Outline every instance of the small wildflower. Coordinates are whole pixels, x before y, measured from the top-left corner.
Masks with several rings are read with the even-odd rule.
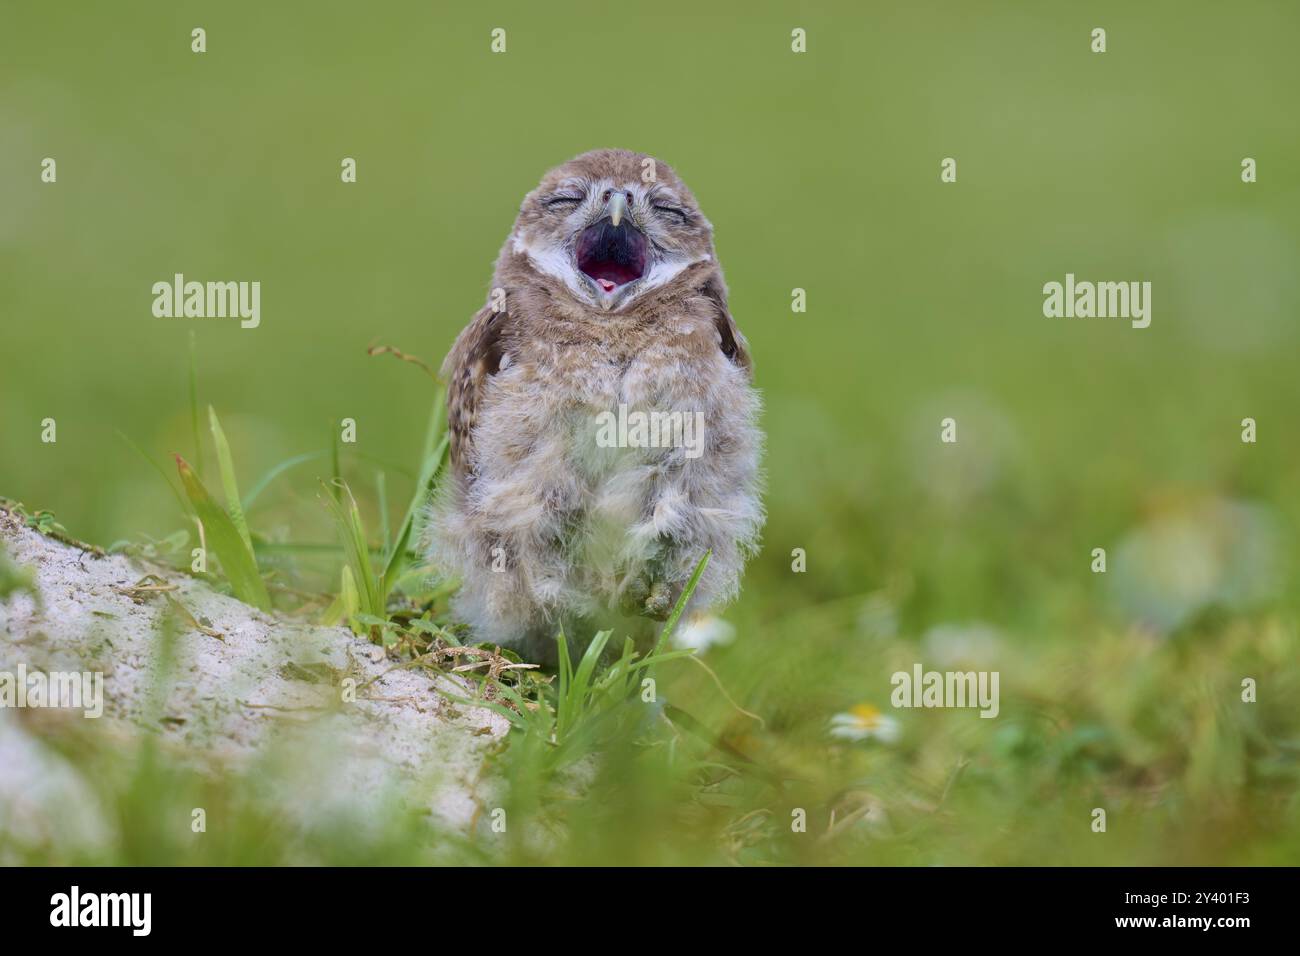
[[[830,736],[840,739],[859,741],[874,738],[888,744],[896,742],[901,734],[901,726],[896,718],[882,714],[878,708],[868,704],[861,704],[851,707],[849,711],[835,715],[831,720]]]
[[[687,623],[674,634],[673,643],[679,647],[703,651],[714,645],[725,645],[731,643],[735,636],[735,627],[719,617],[708,615],[699,615],[689,619]]]

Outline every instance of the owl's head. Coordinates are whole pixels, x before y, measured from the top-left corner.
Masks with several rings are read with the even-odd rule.
[[[546,173],[539,186],[525,197],[507,248],[515,254],[525,256],[533,268],[560,281],[577,300],[605,311],[616,311],[670,281],[690,264],[713,259],[712,226],[697,207],[694,197],[669,166],[644,155],[624,150],[604,149],[588,152]]]

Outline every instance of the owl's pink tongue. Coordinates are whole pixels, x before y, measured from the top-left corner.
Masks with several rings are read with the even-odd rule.
[[[605,218],[591,225],[580,234],[577,245],[576,256],[579,269],[598,285],[603,294],[609,294],[619,287],[641,278],[645,271],[647,246],[645,236],[625,219],[619,227],[612,226],[609,219]]]

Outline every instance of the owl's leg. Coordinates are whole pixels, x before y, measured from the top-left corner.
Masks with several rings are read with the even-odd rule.
[[[644,612],[646,616],[658,621],[666,621],[675,602],[671,586],[666,581],[658,580],[651,583],[649,595],[644,603]]]
[[[631,575],[620,595],[620,606],[625,613],[658,621],[666,620],[676,600],[674,589],[662,576],[662,570],[655,561],[651,562]]]
[[[641,574],[634,577],[620,594],[620,608],[628,615],[645,617],[659,621],[666,620],[674,602],[672,589],[665,581],[653,579],[646,575]]]

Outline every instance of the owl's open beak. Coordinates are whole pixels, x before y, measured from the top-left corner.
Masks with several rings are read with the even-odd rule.
[[[578,237],[575,254],[579,270],[586,275],[605,297],[612,296],[618,288],[640,279],[645,273],[648,245],[645,235],[634,226],[628,215],[625,198],[621,195],[616,195],[607,203],[608,217],[603,217],[583,230]]]

